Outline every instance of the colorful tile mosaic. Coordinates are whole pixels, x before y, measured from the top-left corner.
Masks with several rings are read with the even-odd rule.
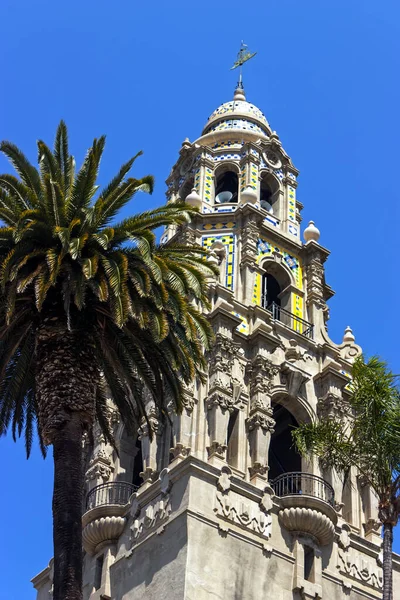
[[[225,207],[217,206],[214,208],[214,212],[220,213],[224,213],[233,212],[237,209],[237,205],[233,205],[235,206],[231,206]]]
[[[242,191],[245,189],[246,185],[246,165],[242,165],[241,167],[240,182],[240,191]]]
[[[197,168],[195,172],[194,181],[194,186],[198,194],[200,191],[200,175],[201,169],[199,168]]]
[[[241,319],[241,323],[235,330],[239,332],[248,335],[249,331],[249,325],[247,319],[239,314],[239,313],[232,311],[232,314],[236,316]]]
[[[230,148],[236,146],[241,146],[245,143],[243,141],[239,141],[238,140],[234,141],[229,141],[225,142],[217,143],[212,147],[214,151],[215,150],[224,149]]]
[[[235,251],[236,241],[235,237],[233,233],[224,235],[204,236],[202,238],[202,246],[205,248],[210,248],[214,242],[218,240],[223,243],[227,250],[226,262],[225,277],[225,285],[228,289],[233,290],[234,280],[235,256]]]
[[[250,171],[250,187],[255,190],[257,190],[258,176],[258,169],[256,164],[252,163],[251,162]]]
[[[295,210],[295,204],[296,200],[295,193],[295,188],[291,186],[288,187],[289,201],[289,212],[288,216],[289,220],[293,221],[294,222],[296,221]]]
[[[231,101],[223,104],[218,107],[210,116],[208,120],[209,121],[219,116],[224,115],[231,113],[235,113],[248,114],[254,117],[258,120],[263,122],[264,124],[268,125],[267,119],[263,113],[255,106],[245,101]]]
[[[209,203],[211,202],[211,198],[213,183],[213,177],[212,170],[206,166],[205,170],[204,183],[204,200]]]
[[[275,169],[274,172],[277,177],[281,180],[284,178],[284,174],[281,168],[279,169]]]
[[[226,160],[240,160],[241,158],[241,154],[239,153],[229,153],[225,154],[221,154],[214,157],[213,160],[218,162]]]
[[[289,233],[296,236],[297,237],[299,237],[299,231],[298,227],[293,226],[295,225],[289,224],[288,229]]]
[[[235,226],[235,222],[230,221],[225,223],[220,222],[214,223],[207,223],[203,225],[203,229],[206,230],[227,229],[231,229]]]
[[[270,215],[269,215],[263,220],[271,224],[275,227],[280,228],[280,223],[277,219]]]
[[[206,134],[211,132],[228,130],[231,129],[254,131],[263,135],[266,135],[266,132],[258,125],[252,122],[245,119],[229,119],[220,122],[209,128],[203,132]]]

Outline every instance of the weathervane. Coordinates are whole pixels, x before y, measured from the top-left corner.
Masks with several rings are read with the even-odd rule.
[[[238,86],[239,88],[243,88],[242,77],[242,65],[256,55],[257,52],[251,53],[246,44],[242,40],[240,49],[238,54],[237,59],[234,64],[231,68],[231,70],[235,69],[240,66],[240,72]]]

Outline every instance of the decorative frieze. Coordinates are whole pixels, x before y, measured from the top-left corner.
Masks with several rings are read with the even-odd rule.
[[[346,523],[343,527],[338,539],[337,568],[339,572],[347,577],[360,581],[377,589],[382,589],[383,583],[383,577],[382,570],[380,566],[380,558],[378,554],[375,559],[365,554],[361,554],[357,549],[351,546],[350,532],[350,528]]]
[[[214,509],[215,514],[224,520],[229,521],[267,538],[271,537],[272,519],[271,515],[272,501],[269,492],[266,492],[261,500],[258,504],[245,498],[231,489],[231,481],[232,473],[229,467],[223,467],[219,478],[217,484]]]

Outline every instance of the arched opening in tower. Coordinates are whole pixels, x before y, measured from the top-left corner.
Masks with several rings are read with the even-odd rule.
[[[274,303],[280,307],[281,305],[281,300],[280,295],[282,290],[280,285],[275,277],[269,273],[265,273],[263,276],[262,303],[263,308],[268,308]]]
[[[273,417],[275,421],[274,432],[271,437],[269,452],[269,479],[273,479],[284,473],[297,472],[301,472],[301,457],[295,448],[292,438],[292,430],[299,425],[296,420],[290,412],[282,405],[272,403],[273,413]]]
[[[269,173],[265,173],[261,178],[260,187],[260,204],[261,208],[271,214],[274,214],[275,216],[279,216],[279,200],[278,202],[279,194],[279,184],[275,177]]]
[[[273,204],[272,192],[270,186],[264,180],[261,182],[260,193],[260,206],[269,213],[273,213],[273,208],[272,204]]]
[[[233,203],[237,203],[238,197],[238,175],[233,171],[225,171],[217,175],[215,190],[215,203],[218,204]]]

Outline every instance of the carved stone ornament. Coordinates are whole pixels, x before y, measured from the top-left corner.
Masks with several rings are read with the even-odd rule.
[[[211,410],[213,407],[218,406],[222,409],[232,411],[234,408],[234,401],[232,397],[226,393],[215,391],[210,394],[206,401],[207,410]]]
[[[271,435],[274,431],[275,421],[272,417],[272,411],[261,410],[257,410],[251,414],[246,421],[246,424],[249,431],[260,428],[271,433]]]
[[[225,458],[226,450],[227,450],[227,446],[216,441],[215,441],[207,447],[207,448],[208,457],[210,458],[215,455],[223,459]]]
[[[337,568],[339,572],[347,577],[360,581],[377,589],[382,589],[383,585],[383,577],[379,555],[375,558],[362,554],[356,549],[351,547],[351,541],[349,533],[350,529],[348,525],[344,524],[338,539]]]
[[[213,348],[209,353],[209,372],[210,376],[214,375],[218,371],[230,374],[233,366],[234,359],[238,353],[239,345],[235,343],[230,339],[221,334],[217,334]]]
[[[312,536],[317,539],[319,544],[324,545],[328,544],[333,540],[335,529],[333,522],[328,517],[318,510],[301,507],[293,507],[281,510],[278,514],[279,519],[281,523],[288,531],[305,533]]]
[[[225,521],[229,521],[237,525],[250,530],[266,538],[271,537],[272,518],[270,512],[272,508],[267,499],[263,498],[259,504],[249,501],[245,498],[237,493],[232,491],[231,486],[231,470],[227,467],[223,467],[219,478],[217,482],[217,488],[215,498],[214,513]],[[228,528],[223,526],[220,528],[227,533]]]
[[[114,469],[111,465],[112,465],[111,459],[105,450],[106,449],[101,449],[95,453],[89,463],[89,466],[86,472],[85,478],[87,482],[91,481],[95,479],[102,479],[105,483],[109,478]]]
[[[148,411],[147,421],[143,416],[139,430],[139,437],[140,441],[143,437],[149,436],[149,426],[153,433],[158,436],[162,436],[164,425],[161,419],[157,410],[153,405]]]
[[[251,408],[267,408],[267,398],[270,394],[273,383],[273,380],[279,370],[268,358],[258,354],[247,366],[246,370],[246,374],[249,379],[251,403]]]
[[[351,408],[349,404],[341,395],[329,392],[323,397],[318,399],[317,408],[317,412],[319,417],[323,419],[341,419],[346,416],[351,416],[352,412]]]
[[[84,526],[82,533],[82,539],[84,548],[89,554],[93,555],[105,544],[109,544],[116,543],[123,531],[125,526],[126,520],[124,517],[115,515],[116,516],[107,516],[96,519]]]
[[[130,528],[131,530],[131,540],[132,546],[148,533],[166,521],[169,517],[171,510],[170,498],[169,495],[160,495],[149,503],[148,505],[141,510],[139,518],[135,519]]]

